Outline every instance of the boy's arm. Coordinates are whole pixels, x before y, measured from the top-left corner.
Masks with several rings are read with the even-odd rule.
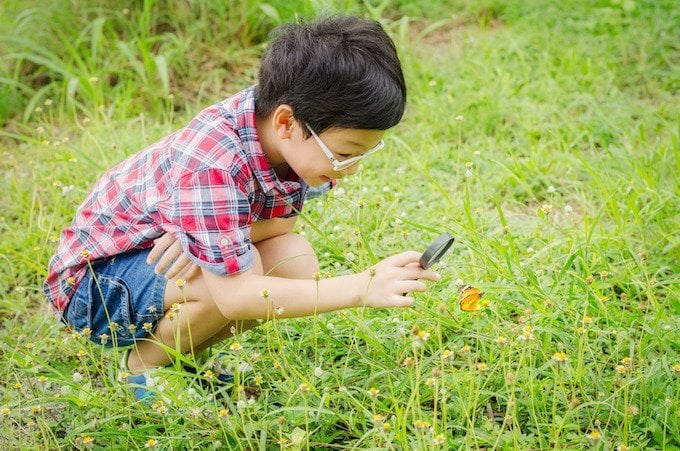
[[[288,218],[276,218],[265,220],[254,221],[251,226],[250,238],[252,243],[257,243],[266,239],[286,234],[292,232],[297,218],[296,216]]]
[[[179,277],[187,277],[197,269],[197,265],[190,260],[183,250],[179,241],[170,233],[165,233],[155,240],[153,248],[147,258],[147,263],[151,265],[155,264],[154,270],[157,274],[161,274],[165,272],[165,277],[169,280]],[[251,231],[251,243],[257,243],[273,237],[291,233],[294,227],[297,217],[291,217],[289,218],[277,218],[257,221],[252,224]]]
[[[210,295],[217,304],[223,315],[230,320],[240,320],[300,317],[347,308],[363,306],[376,307],[399,307],[410,306],[413,302],[413,298],[404,294],[414,291],[425,291],[426,287],[422,280],[436,281],[440,278],[435,272],[421,268],[418,263],[421,253],[410,251],[389,257],[361,273],[318,280],[304,280],[273,277],[260,275],[251,270],[229,276],[217,275],[203,269],[202,274]]]

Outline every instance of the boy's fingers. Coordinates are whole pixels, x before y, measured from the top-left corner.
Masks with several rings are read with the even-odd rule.
[[[193,276],[194,272],[195,272],[193,268],[197,265],[190,260],[184,253],[180,258],[185,262],[182,267],[178,267],[177,271],[169,277],[166,276],[168,279],[173,277],[179,279],[179,278],[184,279],[189,279]],[[172,269],[174,268],[174,264]]]
[[[156,274],[160,274],[164,273],[166,269],[170,266],[172,262],[176,260],[183,252],[181,245],[178,241],[174,241],[165,251],[156,264],[154,271]]]
[[[407,251],[392,256],[387,258],[390,263],[395,266],[405,266],[409,264],[409,263],[418,262],[423,253],[412,251]]]
[[[194,264],[187,257],[187,261],[186,263],[176,274],[178,279],[186,279],[190,278],[191,270],[191,268]]]
[[[400,284],[399,289],[399,293],[407,293],[416,291],[421,292],[426,291],[427,287],[426,287],[425,283],[417,280],[408,280],[410,281],[405,281]]]
[[[186,279],[188,280],[193,278],[199,271],[200,273],[200,266],[190,261],[186,268],[183,270],[181,274],[180,273],[181,278]]]
[[[403,278],[399,289],[403,296],[407,296],[408,292],[417,291],[426,291],[427,287],[422,280],[427,280],[435,282],[441,280],[441,276],[436,272],[429,270],[424,270],[419,267],[405,267],[404,269],[408,271],[407,276]]]
[[[392,299],[393,305],[397,307],[407,307],[411,306],[414,302],[414,298],[405,294],[403,295],[396,295]]]
[[[182,253],[172,264],[168,270],[166,271],[165,278],[169,280],[182,273],[186,270],[191,263],[189,259],[186,255]]]
[[[435,282],[441,280],[441,276],[437,273],[431,270],[424,270],[419,266],[417,267],[405,267],[404,269],[406,273],[405,279],[412,279],[429,280]]]
[[[182,257],[180,256],[175,260],[169,268],[165,272],[165,278],[168,280],[172,279],[181,272],[184,268],[185,263],[180,261]]]
[[[441,280],[441,275],[438,273],[434,271],[430,270],[427,270],[423,272],[419,278],[420,279],[429,280],[435,282]]]
[[[158,238],[154,240],[154,245],[152,249],[147,257],[147,263],[152,264],[157,261],[170,245],[172,245],[175,240],[174,236],[169,233],[165,233]]]

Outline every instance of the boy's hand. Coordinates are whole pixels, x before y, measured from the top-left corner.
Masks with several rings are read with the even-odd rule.
[[[419,263],[421,253],[414,251],[408,251],[387,258],[359,274],[367,283],[365,292],[361,298],[363,305],[373,307],[403,307],[413,305],[414,299],[407,293],[415,291],[425,291],[427,287],[422,280],[437,281],[441,279],[440,275],[433,271],[422,268]]]
[[[168,280],[176,278],[183,278],[187,279],[197,271],[199,267],[189,259],[183,250],[179,241],[171,233],[166,233],[155,240],[153,248],[147,258],[147,263],[151,265],[156,264],[154,271],[157,275],[165,273],[164,277]]]

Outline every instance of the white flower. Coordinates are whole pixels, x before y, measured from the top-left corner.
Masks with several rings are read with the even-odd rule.
[[[241,410],[246,408],[247,406],[247,402],[243,400],[239,400],[237,403],[237,408]]]
[[[547,192],[552,194],[556,192],[556,190],[554,186],[550,185],[547,189]]]
[[[317,377],[321,377],[324,373],[323,369],[320,367],[316,367],[314,370],[314,375]]]
[[[354,261],[356,257],[352,252],[347,252],[345,256],[346,256],[347,260],[352,261]]]
[[[337,196],[340,197],[344,196],[346,192],[345,192],[344,188],[341,187],[334,189],[336,197]]]
[[[564,208],[564,211],[567,213],[572,213],[573,210],[571,206],[570,205],[566,205]]]
[[[331,331],[335,329],[335,325],[332,323],[330,322],[326,324],[326,328]]]
[[[70,185],[62,187],[62,191],[60,195],[65,196],[70,192],[75,189],[75,186],[73,185]]]
[[[72,376],[73,382],[78,383],[82,381],[83,380],[83,376],[82,374],[78,372],[74,372]]]
[[[244,362],[238,365],[238,371],[242,373],[248,372],[248,371],[252,370],[252,366],[248,363],[246,362]]]

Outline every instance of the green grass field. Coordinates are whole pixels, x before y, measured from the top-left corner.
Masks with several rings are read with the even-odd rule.
[[[205,374],[187,375],[170,369],[158,371],[159,403],[137,403],[118,379],[117,350],[105,350],[54,321],[40,289],[58,236],[97,177],[114,164],[186,123],[199,109],[255,82],[257,64],[270,30],[277,24],[324,10],[323,2],[189,1],[82,1],[8,0],[0,3],[0,210],[0,444],[9,449],[141,449],[321,449],[680,449],[680,6],[672,0],[445,0],[440,2],[336,0],[328,8],[372,16],[384,24],[399,47],[409,89],[409,105],[403,122],[387,135],[388,146],[325,198],[308,202],[298,225],[316,248],[326,276],[361,270],[383,257],[409,249],[422,250],[439,232],[450,231],[458,240],[438,269],[444,277],[408,309],[359,309],[295,320],[274,320],[219,346],[236,372],[236,384],[220,389]],[[458,306],[458,287],[465,282],[485,291],[483,310],[466,314]]]

